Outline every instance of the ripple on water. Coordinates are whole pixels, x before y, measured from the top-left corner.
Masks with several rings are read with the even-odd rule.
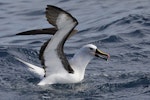
[[[29,16],[37,16],[44,15],[45,14],[44,10],[35,10],[37,11],[33,11],[23,12],[15,15]]]
[[[147,36],[147,30],[142,29],[138,29],[133,31],[132,31],[128,33],[123,33],[120,35],[132,38],[143,38]]]
[[[147,26],[150,20],[150,18],[147,16],[140,15],[136,14],[131,14],[129,15],[128,16],[123,18],[116,21],[117,26],[118,25],[131,24],[136,23],[140,24],[145,25],[147,24]]]
[[[122,37],[116,35],[112,35],[106,38],[101,40],[101,42],[108,43],[119,43],[124,41]]]

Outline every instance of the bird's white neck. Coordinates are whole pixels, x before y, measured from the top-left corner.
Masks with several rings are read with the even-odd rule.
[[[83,49],[80,49],[73,57],[70,61],[70,63],[75,72],[75,73],[79,73],[82,78],[84,78],[84,75],[86,67],[91,60],[92,60],[94,56],[88,53]]]

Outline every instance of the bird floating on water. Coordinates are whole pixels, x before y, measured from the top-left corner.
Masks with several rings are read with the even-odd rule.
[[[15,35],[32,35],[45,34],[49,34],[54,35],[48,41],[43,44],[40,50],[39,57],[40,61],[41,59],[41,65],[44,67],[39,67],[30,63],[27,62],[19,58],[15,58],[18,60],[28,66],[28,70],[36,77],[40,78],[42,80],[37,84],[40,85],[55,84],[59,83],[60,84],[73,83],[77,83],[83,80],[84,78],[85,71],[86,67],[91,60],[96,56],[102,58],[106,60],[109,58],[109,54],[105,53],[98,49],[95,45],[91,44],[84,45],[77,53],[75,53],[73,57],[69,60],[66,57],[63,50],[64,44],[67,39],[77,32],[78,31],[74,29],[78,23],[78,21],[69,13],[55,6],[49,5],[48,5],[46,9],[46,17],[49,23],[56,27],[55,28],[51,28],[32,30],[28,31],[19,33]]]

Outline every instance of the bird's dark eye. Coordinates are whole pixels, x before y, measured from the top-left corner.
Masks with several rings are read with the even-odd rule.
[[[95,50],[92,48],[90,48],[90,50]]]

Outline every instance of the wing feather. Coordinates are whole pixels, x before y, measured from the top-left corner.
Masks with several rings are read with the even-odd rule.
[[[70,37],[76,33],[77,33],[77,30],[74,30],[74,29],[78,23],[77,21],[72,15],[65,11],[60,8],[50,5],[48,5],[46,9],[46,17],[48,22],[54,26],[55,26],[55,28],[51,28],[39,29],[31,30],[23,32],[16,34],[17,35],[34,35],[47,34],[54,35],[53,37],[43,44],[40,50],[39,59],[41,60],[41,64],[45,67],[43,67],[46,72],[46,74],[50,74],[54,72],[59,72],[59,70],[63,71],[69,71],[67,72],[72,73],[74,72],[69,63],[64,53],[63,49],[65,41]],[[65,70],[64,69],[65,67]]]
[[[63,10],[59,8],[54,6],[48,5],[46,9],[46,16],[49,23],[57,27],[58,30],[48,43],[46,48],[45,48],[43,56],[44,60],[44,64],[46,67],[46,74],[49,74],[53,72],[59,72],[59,70],[64,70],[64,67],[69,73],[73,73],[74,72],[69,63],[65,55],[63,50],[64,44],[68,37],[71,36],[71,33],[75,27],[78,23],[76,19],[70,14]]]
[[[56,33],[57,29],[55,28],[46,28],[42,29],[38,29],[30,30],[18,33],[15,35],[41,35],[45,34],[50,35],[54,35]],[[78,30],[74,29],[69,36],[69,38],[74,35],[74,34],[78,32]]]
[[[54,35],[56,33],[57,29],[55,28],[46,28],[44,29],[36,29],[22,32],[15,34],[18,35],[38,35],[43,34]]]

